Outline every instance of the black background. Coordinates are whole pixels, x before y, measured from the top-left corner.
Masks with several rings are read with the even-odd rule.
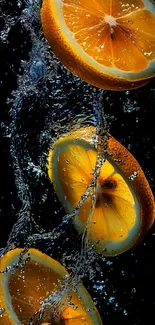
[[[1,247],[5,247],[12,228],[18,219],[18,214],[22,206],[22,201],[19,195],[15,178],[15,168],[11,152],[12,140],[17,151],[23,182],[27,186],[27,192],[31,206],[30,213],[40,226],[47,231],[58,224],[64,214],[57,200],[50,182],[47,177],[46,164],[46,156],[52,135],[53,130],[48,130],[51,121],[58,121],[63,109],[72,109],[72,117],[80,112],[90,115],[92,102],[91,92],[95,89],[67,73],[66,69],[58,63],[57,73],[49,80],[42,80],[37,83],[38,92],[37,96],[30,92],[23,96],[24,101],[23,106],[17,117],[14,117],[12,107],[14,102],[7,104],[7,98],[13,98],[12,91],[18,89],[17,74],[22,75],[21,60],[29,60],[29,52],[31,48],[31,42],[29,31],[22,28],[22,24],[17,20],[16,24],[12,26],[8,35],[7,42],[2,42],[1,49],[1,66],[0,117],[1,126],[0,133],[0,148],[1,152],[0,165],[1,178],[0,189],[1,194],[0,201],[0,241]],[[154,262],[155,256],[154,252],[155,244],[155,229],[154,225],[145,240],[135,248],[117,257],[111,258],[102,258],[98,255],[92,266],[95,271],[95,277],[89,280],[90,274],[83,279],[85,285],[96,303],[103,320],[103,325],[110,325],[115,322],[119,324],[134,325],[144,324],[146,319],[148,324],[154,324],[155,298],[155,288],[154,281],[155,269]],[[107,128],[113,136],[129,149],[139,162],[145,173],[154,193],[155,165],[155,127],[154,123],[155,97],[155,79],[141,89],[126,92],[95,91],[99,96],[99,108],[103,109]],[[68,241],[58,239],[52,247],[52,252],[55,258],[61,260],[63,249],[70,254],[70,246],[76,245],[80,247],[80,240],[77,236],[76,231],[71,227],[68,234]],[[24,4],[19,9],[16,3],[7,3],[3,1],[1,5],[4,17],[0,18],[1,31],[5,26],[5,21],[8,17],[20,16]],[[22,220],[26,235],[19,233],[13,240],[17,246],[24,245],[26,236],[36,230],[36,224],[31,219],[26,223]],[[41,156],[43,172],[37,179],[35,172],[27,169],[29,157],[35,165],[39,165]],[[58,114],[53,116],[49,108],[49,102],[46,97],[50,95],[50,105],[60,105],[60,110],[55,110]],[[51,253],[48,242],[43,244],[38,242],[36,246],[45,251]],[[41,140],[40,134],[46,129],[46,141]],[[59,214],[56,219],[51,218],[57,208]],[[12,132],[12,123],[16,120],[16,131]],[[62,96],[56,96],[56,90],[61,88]],[[68,111],[66,110],[66,118],[70,118]],[[46,200],[41,199],[46,192]],[[65,243],[62,248],[61,242]]]

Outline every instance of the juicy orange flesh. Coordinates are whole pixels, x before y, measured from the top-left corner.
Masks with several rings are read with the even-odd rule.
[[[155,18],[152,13],[145,9],[144,4],[139,0],[103,0],[63,0],[63,13],[66,25],[74,35],[77,42],[85,52],[97,62],[107,67],[114,67],[121,70],[137,72],[146,68],[151,60],[155,59],[155,35],[154,31],[155,27]]]
[[[29,261],[23,268],[19,267],[11,277],[9,283],[9,291],[12,298],[12,305],[14,311],[21,323],[27,324],[30,319],[40,308],[43,301],[52,293],[61,289],[62,285],[63,287],[62,277],[51,269],[39,263],[33,261]],[[93,323],[88,313],[87,313],[81,298],[75,292],[71,292],[62,297],[61,306],[61,313],[57,313],[63,321],[63,324],[75,324],[77,319],[79,325],[85,321],[85,325],[86,324],[92,325]],[[50,317],[52,317],[52,324],[55,324],[53,315],[48,310],[47,321],[45,316],[44,322],[47,323],[51,321]],[[71,304],[73,306],[77,306],[76,310],[72,307],[68,306]],[[42,320],[41,323],[38,324],[42,324]]]
[[[9,283],[9,291],[12,298],[12,303],[15,313],[21,322],[27,323],[32,316],[39,310],[44,299],[48,297],[51,292],[58,290],[58,281],[60,278],[59,274],[54,273],[52,269],[46,267],[36,262],[30,261],[25,265],[23,270],[19,267],[16,271],[11,277]]]
[[[135,204],[133,196],[128,186],[123,178],[114,168],[111,163],[106,160],[101,169],[100,175],[97,182],[96,195],[96,204],[90,223],[89,221],[88,229],[89,235],[95,239],[96,238],[100,240],[114,240],[118,241],[126,238],[128,234],[129,230],[131,230],[135,224],[136,219]],[[62,201],[67,212],[67,203],[68,201],[73,209],[77,206],[88,185],[91,183],[93,176],[93,169],[95,165],[97,157],[96,151],[92,150],[93,149],[87,150],[82,146],[77,144],[70,144],[59,154],[58,163],[58,175],[63,191],[58,193],[57,194],[60,200],[65,197],[65,201]],[[89,196],[81,208],[79,214],[79,218],[83,225],[85,224],[88,219],[92,206],[92,202]]]

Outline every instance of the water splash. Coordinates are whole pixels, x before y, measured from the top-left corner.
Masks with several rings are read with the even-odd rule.
[[[105,122],[103,108],[100,102],[103,92],[83,82],[78,78],[74,77],[67,69],[62,66],[50,49],[42,34],[39,14],[41,1],[25,1],[24,3],[18,2],[19,15],[3,17],[6,23],[1,33],[1,38],[3,42],[8,42],[9,34],[12,27],[16,24],[20,24],[22,30],[27,33],[28,37],[29,56],[28,60],[21,60],[20,72],[17,76],[17,88],[11,94],[7,101],[9,112],[9,117],[11,121],[7,129],[7,135],[10,140],[10,152],[14,174],[15,186],[20,205],[19,210],[16,215],[16,221],[11,231],[6,245],[1,251],[1,256],[9,250],[24,244],[24,248],[17,263],[10,268],[1,271],[5,273],[15,271],[17,267],[23,263],[25,254],[30,247],[37,247],[38,243],[46,241],[51,254],[53,255],[55,242],[66,233],[66,229],[70,226],[72,218],[77,214],[90,194],[92,198],[92,208],[88,219],[90,219],[95,206],[95,188],[98,175],[104,158],[102,147],[98,145],[98,140],[96,143],[99,152],[93,179],[73,213],[68,215],[62,216],[61,220],[52,230],[47,232],[39,225],[39,221],[38,211],[34,212],[36,204],[33,199],[34,193],[42,183],[48,185],[45,192],[44,188],[38,196],[41,203],[48,201],[48,194],[51,189],[48,183],[46,168],[47,154],[48,148],[54,144],[57,136],[82,126],[92,124],[97,126],[97,138],[101,133]],[[47,305],[56,304],[62,299],[62,295],[66,294],[71,287],[74,290],[83,277],[85,266],[89,264],[91,268],[93,258],[92,249],[88,249],[87,244],[87,224],[82,239],[80,251],[76,250],[76,261],[72,267],[72,275],[60,294],[55,296],[51,295],[43,303],[39,313],[41,317]],[[74,260],[71,251],[68,256],[70,261]],[[37,121],[34,124],[34,129],[32,121],[37,117]],[[59,206],[58,211],[62,211]],[[76,103],[74,100],[76,95]]]
[[[5,247],[0,250],[1,255],[10,249],[21,246],[25,247],[17,264],[12,269],[2,270],[6,272],[13,271],[21,264],[29,247],[39,247],[48,252],[52,256],[56,255],[55,244],[59,251],[59,258],[72,274],[69,285],[74,288],[86,276],[85,272],[86,268],[90,280],[94,281],[93,288],[103,296],[102,303],[110,304],[117,310],[122,310],[123,315],[127,314],[117,299],[115,289],[109,295],[109,288],[112,284],[107,281],[110,272],[114,272],[111,265],[106,264],[110,261],[102,258],[103,267],[99,272],[103,277],[96,283],[96,266],[95,262],[96,256],[92,251],[93,247],[89,249],[87,245],[87,225],[81,240],[71,227],[76,244],[71,250],[69,246],[71,242],[70,235],[71,220],[78,211],[90,193],[92,198],[92,207],[89,217],[89,223],[95,203],[95,198],[94,194],[96,181],[102,161],[99,159],[104,156],[101,150],[98,158],[94,178],[73,214],[65,215],[56,198],[48,178],[46,169],[48,148],[54,144],[57,137],[61,134],[82,126],[91,124],[97,127],[97,137],[101,133],[103,128],[109,130],[113,124],[113,130],[115,135],[115,126],[116,118],[114,110],[119,109],[122,103],[121,117],[122,112],[127,115],[135,114],[135,119],[140,117],[140,104],[136,95],[132,97],[130,93],[120,95],[119,101],[115,104],[116,97],[109,92],[104,92],[84,83],[80,79],[75,77],[65,68],[61,64],[52,52],[42,34],[39,14],[41,1],[16,1],[8,6],[16,7],[10,15],[6,9],[6,1],[4,0],[1,7],[5,9],[1,16],[4,22],[0,36],[2,42],[5,47],[10,41],[10,36],[12,28],[20,28],[26,40],[27,55],[20,55],[20,66],[16,78],[15,90],[9,95],[7,102],[8,106],[8,123],[2,125],[6,137],[10,142],[10,151],[12,168],[14,172],[15,189],[19,200],[19,206],[15,216],[16,221],[10,233]],[[45,306],[52,302],[59,302],[59,297],[50,296],[43,304],[40,312],[43,313]],[[59,241],[60,237],[65,245],[65,253],[61,248]],[[48,210],[44,206],[50,211],[47,219],[43,212]],[[133,141],[129,139],[130,150],[133,146]],[[54,212],[51,211],[51,201],[54,206]],[[103,270],[108,269],[108,275],[104,274]],[[125,129],[122,121],[119,127]],[[107,113],[111,107],[111,114]],[[100,298],[96,298],[97,305]],[[66,229],[69,234],[66,238]],[[63,291],[66,292],[66,286]]]

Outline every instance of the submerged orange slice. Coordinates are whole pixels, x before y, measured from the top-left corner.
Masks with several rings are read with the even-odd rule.
[[[84,324],[89,325],[102,325],[102,322],[90,296],[82,284],[79,284],[74,292],[70,290],[61,292],[69,275],[64,267],[58,262],[46,255],[35,249],[30,249],[25,256],[25,263],[17,268],[14,272],[4,274],[0,274],[0,308],[1,312],[0,321],[0,325],[27,325],[32,317],[40,308],[43,301],[51,294],[57,293],[58,303],[55,302],[56,309],[54,309],[54,301],[46,308],[42,318],[38,323],[36,318],[32,320],[31,324],[39,325],[43,325],[47,324],[52,325],[60,324],[67,325],[80,325]],[[3,270],[10,266],[17,263],[22,249],[14,249],[2,257],[0,261],[0,269]]]
[[[155,6],[154,1],[150,0],[54,0],[44,0],[41,12],[41,19],[44,33],[52,48],[63,63],[75,74],[87,82],[103,89],[120,90],[133,89],[141,86],[148,82],[148,79],[155,75]]]
[[[73,222],[79,233],[82,233],[87,225],[87,237],[89,241],[95,245],[97,252],[101,252],[105,255],[117,255],[127,250],[140,241],[148,231],[154,221],[155,211],[154,199],[149,185],[141,168],[135,158],[117,141],[109,135],[107,142],[107,151],[105,154],[106,160],[102,165],[95,192],[96,200],[95,209],[90,217],[90,212],[92,208],[92,200],[90,196],[86,199],[86,201],[80,209],[79,213],[74,217]],[[65,135],[59,138],[49,153],[48,166],[48,173],[59,199],[63,205],[67,213],[71,213],[77,206],[82,196],[93,179],[93,171],[95,167],[97,156],[97,152],[95,148],[95,138],[96,129],[93,127],[85,127]],[[131,181],[132,177],[135,180]]]

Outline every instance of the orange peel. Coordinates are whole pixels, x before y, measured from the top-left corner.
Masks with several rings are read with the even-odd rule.
[[[148,82],[155,74],[155,36],[154,32],[155,26],[155,6],[154,1],[148,0],[107,0],[103,1],[99,0],[44,0],[41,11],[41,20],[44,34],[57,56],[64,64],[68,68],[76,75],[80,77],[87,82],[100,88],[114,90],[124,90],[137,88],[142,86]]]
[[[87,237],[89,242],[95,244],[95,250],[105,255],[113,256],[122,253],[140,242],[151,227],[154,221],[155,213],[155,209],[154,198],[147,180],[139,164],[130,152],[115,139],[111,135],[107,134],[107,148],[105,154],[106,161],[102,164],[95,191],[95,200],[96,198],[95,208],[90,219],[90,213],[92,205],[92,200],[89,195],[82,207],[73,219],[74,226],[81,234],[87,227]],[[66,212],[71,214],[77,206],[82,197],[93,178],[93,171],[97,160],[96,139],[96,128],[91,126],[73,131],[58,138],[53,148],[50,149],[48,160],[48,173],[50,178],[53,183],[56,193]],[[100,136],[99,141],[103,146],[104,137]]]

